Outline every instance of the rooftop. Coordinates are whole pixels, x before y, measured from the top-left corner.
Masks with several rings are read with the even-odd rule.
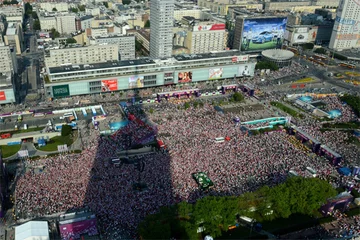
[[[195,54],[189,55],[191,54],[177,55],[173,57],[178,61],[185,61],[192,60],[205,59],[214,58],[229,57],[243,55],[245,55],[238,51],[234,50],[236,51],[231,51],[217,52],[211,53]]]
[[[7,32],[6,30],[6,35],[15,35],[16,33],[16,28],[12,27],[8,27]]]
[[[145,65],[149,65],[154,64],[156,63],[152,60],[148,59],[140,59],[136,60],[132,60],[116,61],[112,61],[101,63],[88,64],[72,65],[68,65],[57,67],[53,67],[49,68],[49,72],[53,74],[56,73],[68,72],[73,71],[78,71],[96,69],[100,69],[111,68],[128,66]]]

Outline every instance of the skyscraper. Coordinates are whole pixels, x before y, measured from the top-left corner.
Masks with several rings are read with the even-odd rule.
[[[151,0],[150,5],[150,58],[162,58],[171,57],[172,53],[173,28],[174,10],[174,0]]]
[[[332,49],[338,50],[342,50],[354,48],[359,48],[360,46],[360,4],[360,0],[341,0],[338,8],[335,22],[329,46]]]

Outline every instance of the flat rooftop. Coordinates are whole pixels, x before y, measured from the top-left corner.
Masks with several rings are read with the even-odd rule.
[[[223,52],[210,53],[196,54],[186,54],[174,56],[174,58],[178,61],[186,61],[190,60],[205,59],[215,58],[228,57],[243,55],[245,55],[239,51],[225,51]]]
[[[49,72],[53,74],[55,73],[59,73],[75,71],[87,70],[96,69],[102,69],[120,67],[127,66],[131,66],[146,65],[155,64],[154,60],[148,59],[139,59],[135,60],[131,60],[117,61],[112,61],[100,63],[88,64],[70,65],[66,65],[58,67],[53,67],[49,68]]]

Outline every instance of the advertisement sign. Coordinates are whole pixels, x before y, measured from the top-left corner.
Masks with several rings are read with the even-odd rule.
[[[6,96],[4,91],[0,91],[0,101],[2,101],[6,100]]]
[[[308,32],[308,28],[306,27],[302,28],[298,28],[296,29],[296,33],[307,33]]]
[[[222,78],[223,72],[223,68],[212,68],[214,69],[209,69],[209,80],[218,79]]]
[[[140,88],[144,87],[144,76],[138,76],[137,75],[129,77],[129,88]]]
[[[239,66],[239,71],[238,75],[242,77],[253,76],[254,76],[255,66],[254,62],[253,64],[243,64]]]
[[[52,87],[53,93],[53,95],[55,98],[60,97],[65,97],[70,95],[69,89],[69,85],[57,85],[59,86],[54,86]]]
[[[236,56],[232,57],[232,62],[241,62],[248,61],[249,59],[249,55],[245,55],[241,56]]]
[[[117,79],[112,79],[110,80],[102,80],[101,83],[101,91],[103,92],[114,91],[118,90],[118,85],[117,87],[118,82]]]
[[[190,71],[188,72],[179,72],[178,75],[178,83],[185,83],[192,82],[192,72]]]
[[[308,42],[308,33],[295,33],[293,36],[293,43],[304,43]]]
[[[221,30],[225,30],[226,27],[224,23],[217,23],[219,24],[205,25],[198,25],[193,27],[193,31],[208,31]]]
[[[242,32],[242,36],[241,51],[252,51],[268,49],[276,48],[280,48],[283,42],[283,38],[285,31],[287,20],[287,18],[261,18],[257,19],[245,19],[244,23],[244,27]]]

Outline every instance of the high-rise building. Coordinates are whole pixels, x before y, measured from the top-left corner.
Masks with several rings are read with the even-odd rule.
[[[150,58],[166,58],[172,56],[172,44],[173,32],[172,32],[174,17],[174,0],[152,0],[150,4]]]
[[[356,48],[360,48],[360,0],[341,0],[338,7],[334,26],[329,46],[332,49],[338,50],[342,50]]]

